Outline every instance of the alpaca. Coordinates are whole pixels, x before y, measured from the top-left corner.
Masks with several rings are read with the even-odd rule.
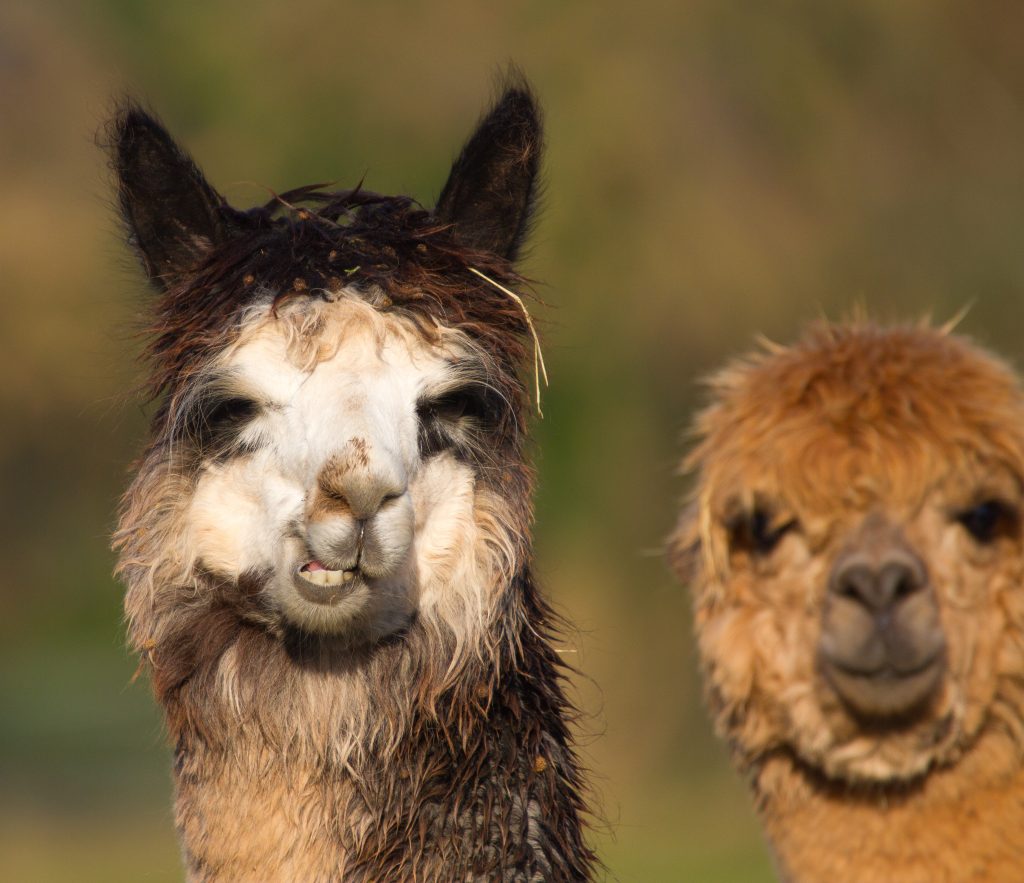
[[[782,879],[804,883],[1004,881],[1024,879],[1024,551],[1020,526],[1024,501],[1024,394],[1017,376],[997,358],[945,329],[858,323],[818,324],[794,347],[770,345],[711,378],[712,403],[697,420],[699,442],[685,466],[697,472],[695,491],[670,542],[673,567],[693,591],[697,640],[708,705],[739,769],[747,776]]]
[[[433,212],[406,198],[304,186],[247,212],[231,207],[156,119],[133,103],[122,106],[109,126],[110,151],[128,236],[156,292],[150,331],[151,394],[157,401],[149,440],[122,502],[116,540],[131,645],[148,671],[174,750],[175,816],[189,881],[581,880],[590,878],[597,860],[585,843],[584,781],[568,728],[574,711],[564,692],[564,671],[553,645],[563,626],[537,589],[531,564],[532,470],[524,455],[527,396],[518,375],[530,319],[509,288],[523,282],[512,267],[533,215],[541,146],[539,107],[525,83],[515,78],[459,153]]]

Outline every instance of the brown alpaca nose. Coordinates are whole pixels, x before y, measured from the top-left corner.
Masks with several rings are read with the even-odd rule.
[[[376,473],[368,473],[350,477],[347,481],[334,483],[325,488],[323,483],[320,485],[326,496],[338,504],[338,508],[347,509],[353,518],[359,521],[368,521],[388,502],[402,495],[406,489],[404,484],[391,475]]]
[[[322,469],[317,480],[318,495],[314,509],[324,514],[344,513],[359,521],[369,520],[388,502],[406,493],[407,485],[402,469],[391,457],[375,453],[362,438],[353,438],[341,453],[329,460]]]
[[[927,586],[925,568],[917,557],[899,548],[892,548],[873,560],[873,556],[858,552],[845,557],[833,570],[830,582],[830,592],[861,604],[876,616],[883,617],[893,608]]]
[[[876,524],[856,538],[836,560],[831,572],[823,608],[819,655],[821,671],[842,700],[858,715],[876,718],[903,717],[924,705],[943,675],[945,642],[936,595],[931,587],[926,567],[895,529]]]

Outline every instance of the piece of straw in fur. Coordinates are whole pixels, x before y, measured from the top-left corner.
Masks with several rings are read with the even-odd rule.
[[[522,311],[534,341],[534,366],[536,403],[538,415],[543,418],[541,406],[540,378],[543,377],[544,385],[548,387],[549,381],[539,339],[528,310],[522,299],[514,292],[502,285],[474,267],[469,267],[469,270],[503,293],[512,298]]]

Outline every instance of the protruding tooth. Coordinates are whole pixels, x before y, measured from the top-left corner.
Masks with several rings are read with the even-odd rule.
[[[342,572],[342,578],[345,583],[351,581],[355,572],[346,570]]]
[[[321,573],[324,577],[324,585],[335,586],[342,584],[342,571],[322,571]]]

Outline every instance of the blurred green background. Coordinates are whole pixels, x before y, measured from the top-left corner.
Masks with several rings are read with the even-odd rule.
[[[145,411],[130,391],[140,378],[133,327],[148,295],[118,235],[105,160],[93,141],[114,96],[127,90],[148,100],[233,202],[249,206],[267,192],[325,179],[434,200],[456,151],[492,92],[493,73],[511,58],[528,72],[548,111],[547,199],[525,270],[541,281],[551,386],[537,433],[541,477],[537,533],[542,574],[556,604],[577,623],[578,696],[588,713],[583,741],[606,822],[594,835],[612,878],[623,881],[768,881],[771,870],[744,792],[705,720],[695,673],[686,593],[669,576],[658,552],[686,483],[673,474],[702,375],[761,333],[788,341],[810,317],[842,314],[860,303],[886,318],[947,317],[973,303],[962,329],[1019,361],[1024,349],[1024,10],[1020,3],[865,0],[654,3],[534,2],[186,2],[7,0],[0,5],[0,385],[3,566],[0,577],[0,879],[7,881],[167,881],[181,879],[170,818],[169,758],[146,684],[132,683],[107,539],[127,467],[142,438]]]

